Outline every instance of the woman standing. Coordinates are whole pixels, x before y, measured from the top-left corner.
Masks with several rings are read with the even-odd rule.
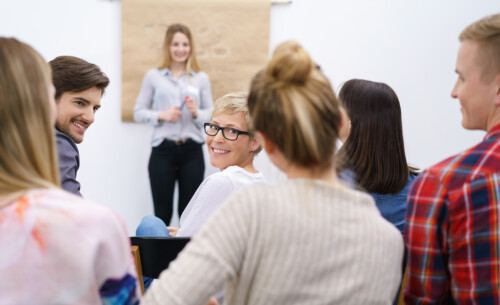
[[[205,73],[200,71],[195,55],[195,49],[190,30],[184,24],[173,24],[168,27],[164,41],[164,58],[162,64],[157,68],[149,70],[146,74],[134,110],[134,119],[138,122],[147,123],[155,126],[152,138],[152,151],[148,167],[155,212],[158,217],[168,224],[172,216],[174,187],[177,180],[179,192],[178,211],[180,216],[203,179],[205,167],[202,147],[204,136],[202,130],[203,124],[210,119],[210,112],[213,103],[209,78]]]
[[[398,231],[381,216],[370,196],[361,192],[349,189],[338,182],[334,168],[335,140],[338,136],[340,117],[337,99],[326,77],[317,69],[306,51],[296,43],[281,45],[265,69],[253,79],[248,100],[248,106],[253,124],[272,163],[286,173],[288,180],[277,186],[251,185],[236,191],[215,212],[176,259],[147,292],[141,304],[202,304],[225,285],[225,304],[288,304],[391,304],[399,284],[403,251],[403,241]]]
[[[348,80],[342,87],[339,96],[346,111],[349,120],[340,137],[344,144],[339,151],[338,173],[342,176],[352,171],[358,187],[370,193],[374,198],[379,209],[384,217],[398,228],[402,234],[405,220],[406,200],[410,186],[417,174],[417,169],[408,166],[405,153],[400,104],[396,94],[387,84],[358,79]]]

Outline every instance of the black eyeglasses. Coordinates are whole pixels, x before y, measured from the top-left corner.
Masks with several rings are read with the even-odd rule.
[[[216,136],[221,129],[223,137],[228,140],[233,141],[237,140],[238,136],[241,134],[245,135],[249,135],[251,133],[247,132],[238,130],[234,128],[228,127],[222,127],[212,123],[204,123],[204,129],[206,134],[210,136]]]

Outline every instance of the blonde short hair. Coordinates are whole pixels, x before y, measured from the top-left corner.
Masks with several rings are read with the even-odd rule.
[[[250,118],[247,102],[247,96],[248,96],[246,92],[236,92],[227,94],[221,97],[215,101],[214,106],[211,113],[212,118],[220,114],[224,113],[228,113],[233,114],[233,113],[242,112],[244,117],[245,122],[249,128],[248,132],[251,140],[254,136],[254,130],[252,127],[253,125]],[[262,146],[258,146],[260,147],[253,152],[255,156],[262,150]]]
[[[52,113],[53,106],[49,96],[49,87],[52,83],[49,66],[39,53],[28,45],[13,38],[0,37],[0,196],[22,193],[34,188],[58,187],[59,179]]]
[[[473,41],[479,43],[479,50],[475,60],[483,69],[483,80],[490,80],[496,75],[500,74],[500,14],[487,16],[467,26],[461,33],[459,37],[460,42],[469,41]]]

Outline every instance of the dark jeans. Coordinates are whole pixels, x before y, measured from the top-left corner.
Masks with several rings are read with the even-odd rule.
[[[173,208],[173,199],[175,182],[178,181],[179,193],[178,212],[180,216],[195,192],[203,180],[205,167],[202,149],[202,144],[197,143],[189,139],[184,143],[178,143],[168,140],[164,140],[158,147],[153,147],[148,167],[151,189],[152,191],[155,215],[169,225],[172,214]]]

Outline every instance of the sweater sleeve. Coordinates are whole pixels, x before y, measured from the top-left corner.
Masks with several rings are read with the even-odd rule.
[[[222,289],[224,283],[236,277],[244,258],[250,233],[250,228],[255,214],[250,203],[242,196],[238,196],[241,190],[232,195],[214,214],[194,237],[174,262],[172,262],[168,269],[161,274],[159,280],[153,282],[152,286],[142,300],[141,304],[202,304]]]

